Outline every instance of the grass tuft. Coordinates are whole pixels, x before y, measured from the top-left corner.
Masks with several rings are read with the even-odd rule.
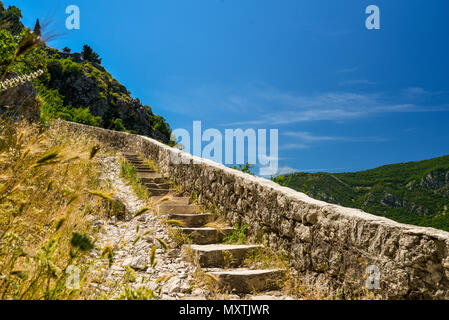
[[[154,268],[157,264],[157,262],[155,258],[156,258],[156,250],[157,250],[156,246],[153,246],[150,253],[150,265]]]
[[[168,219],[170,220],[166,220],[165,223],[169,225],[173,225],[175,226],[182,227],[186,224],[184,222],[179,220],[173,219]]]
[[[148,190],[145,186],[141,184],[140,178],[137,175],[137,170],[132,164],[125,160],[122,160],[120,166],[120,175],[124,178],[129,181],[134,191],[139,198],[146,201],[150,196]]]
[[[134,215],[134,217],[137,217],[144,214],[151,209],[147,207],[145,207],[137,211]]]
[[[96,145],[92,147],[90,151],[89,160],[92,160],[100,150],[100,147],[97,145]]]
[[[91,190],[87,192],[90,194],[96,196],[108,201],[113,201],[113,193],[107,193],[97,190]]]
[[[247,224],[237,225],[239,224],[235,225],[235,229],[232,234],[228,236],[223,239],[223,243],[228,244],[244,244],[248,243],[248,238],[247,240],[249,226]]]
[[[48,162],[48,161],[56,159],[58,157],[59,153],[58,151],[54,151],[47,153],[40,158],[36,161],[36,164],[42,164]]]
[[[169,247],[168,245],[163,239],[159,238],[155,238],[160,244],[162,248],[166,251],[170,248]]]
[[[85,135],[73,135],[51,126],[43,128],[36,124],[18,121],[14,122],[0,116],[0,282],[0,300],[46,300],[88,299],[96,297],[90,286],[92,276],[87,271],[89,266],[85,262],[93,245],[98,228],[94,228],[90,222],[94,218],[105,218],[108,212],[104,202],[99,203],[87,191],[102,188],[100,177],[101,167],[96,161],[90,161],[85,157],[72,157],[86,153],[86,147],[98,143]],[[70,266],[76,266],[79,270],[80,288],[74,291],[65,285],[71,275],[68,271]],[[59,160],[66,157],[73,159],[68,163],[63,163]]]

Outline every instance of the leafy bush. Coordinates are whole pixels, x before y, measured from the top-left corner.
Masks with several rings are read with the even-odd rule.
[[[9,62],[12,58],[17,44],[17,40],[10,32],[5,29],[0,29],[0,67],[1,67],[0,71],[3,71],[9,63]]]
[[[251,163],[244,163],[246,164],[241,164],[237,166],[231,166],[231,168],[235,169],[251,175],[255,175],[254,174],[252,170],[256,167],[255,166],[250,164]]]
[[[45,124],[51,119],[59,118],[65,120],[93,126],[99,126],[101,123],[101,117],[97,116],[93,116],[90,112],[89,108],[73,108],[70,106],[64,106],[64,97],[56,90],[50,90],[42,85],[38,85],[39,94],[44,104],[41,107],[41,121]]]
[[[113,127],[114,130],[119,131],[125,132],[129,132],[124,126],[122,122],[122,119],[118,118],[117,118],[112,121]]]
[[[83,124],[93,126],[100,126],[102,120],[100,116],[93,116],[90,112],[89,108],[67,108],[66,111],[65,115],[71,115],[65,119],[61,115],[61,118],[65,120]]]
[[[162,116],[152,115],[151,119],[152,125],[152,129],[160,132],[164,135],[169,138],[171,136],[171,132],[172,132],[169,125],[166,121]]]
[[[48,69],[53,78],[57,78],[55,79],[66,77],[77,76],[83,73],[83,68],[81,64],[74,62],[70,58],[62,59],[53,59],[48,59]]]
[[[287,180],[285,176],[274,176],[270,178],[272,179],[271,180],[276,183],[282,186],[286,186],[287,184]]]
[[[59,116],[64,115],[64,98],[57,90],[53,90],[47,89],[44,85],[40,84],[37,88],[38,88],[39,96],[43,102],[41,109],[41,121],[45,124],[50,120]]]
[[[247,242],[247,238],[249,225],[245,224],[240,225],[236,224],[234,229],[235,229],[232,234],[228,236],[223,239],[223,243],[228,244],[246,244]]]

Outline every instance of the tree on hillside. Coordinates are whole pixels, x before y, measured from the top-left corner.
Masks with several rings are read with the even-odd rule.
[[[23,17],[22,13],[20,9],[14,6],[9,6],[7,12],[8,10],[8,13],[18,18],[19,19],[23,18]]]
[[[94,63],[101,64],[102,59],[99,56],[96,52],[94,52],[92,48],[86,44],[86,45],[83,46],[83,50],[81,53],[82,57],[84,61],[88,61]]]
[[[6,29],[16,35],[20,33],[23,27],[23,26],[20,21],[22,17],[22,13],[21,10],[14,6],[10,6],[6,10],[2,2],[0,0],[0,29]]]

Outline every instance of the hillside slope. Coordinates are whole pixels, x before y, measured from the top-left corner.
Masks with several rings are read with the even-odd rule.
[[[107,72],[101,64],[101,58],[89,46],[85,45],[81,53],[72,53],[68,47],[61,51],[48,47],[44,40],[52,37],[47,34],[45,28],[38,21],[32,32],[21,23],[22,14],[19,8],[11,6],[6,9],[0,0],[0,77],[4,76],[8,79],[25,76],[42,69],[42,75],[32,81],[37,91],[37,102],[39,102],[41,120],[45,122],[52,118],[59,118],[80,123],[149,136],[168,143],[170,139],[171,129],[163,117],[155,115],[150,107],[142,104],[139,99],[132,98],[130,92]],[[23,108],[24,102],[18,101],[7,92],[14,89],[0,90],[0,114],[4,107],[27,110],[33,108]],[[25,97],[29,95],[18,94]],[[15,89],[23,92],[23,89]]]
[[[404,223],[433,227],[449,231],[449,155],[437,158],[416,162],[388,165],[366,171],[350,173],[297,173],[284,176],[285,185],[308,195],[316,199],[349,207],[358,208],[370,213],[386,217]]]

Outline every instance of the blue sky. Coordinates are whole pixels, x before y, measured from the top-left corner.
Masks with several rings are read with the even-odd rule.
[[[216,128],[223,132],[227,128],[279,129],[279,159],[284,171],[356,171],[391,163],[420,160],[449,154],[449,44],[447,40],[449,5],[447,0],[420,1],[416,0],[341,0],[198,0],[94,1],[17,0],[4,1],[6,5],[14,4],[23,10],[25,24],[31,26],[36,17],[53,19],[51,30],[63,34],[49,45],[59,48],[67,46],[78,52],[86,42],[100,54],[108,71],[156,113],[164,116],[173,128],[185,128],[191,131],[193,120],[201,120],[204,129]],[[81,29],[68,32],[65,28],[65,7],[72,4],[78,5],[81,11]],[[381,30],[365,29],[365,8],[371,4],[378,5],[381,13]]]

